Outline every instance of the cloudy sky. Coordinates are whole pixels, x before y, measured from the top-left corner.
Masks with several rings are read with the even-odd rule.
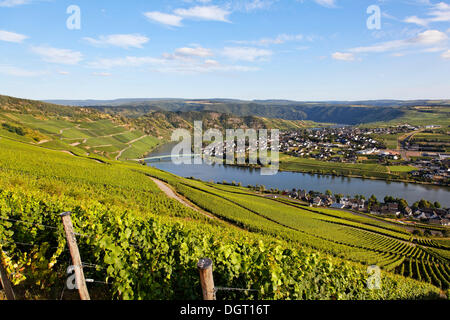
[[[450,98],[450,2],[426,0],[153,0],[0,0],[0,94],[37,99],[102,99],[125,98],[230,98],[253,99],[332,100]]]

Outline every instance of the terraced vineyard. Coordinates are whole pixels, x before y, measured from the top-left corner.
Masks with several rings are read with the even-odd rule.
[[[404,229],[379,221],[355,215],[349,212],[326,209],[312,209],[287,199],[271,199],[262,197],[237,188],[218,186],[193,180],[180,183],[175,177],[166,176],[166,181],[173,184],[180,193],[202,208],[225,220],[252,231],[269,234],[280,237],[288,241],[298,242],[342,258],[370,265],[377,265],[386,270],[429,282],[446,289],[448,289],[449,247],[439,245],[432,240],[412,238],[410,233]],[[419,272],[410,272],[410,261],[414,266],[417,265]]]
[[[409,249],[421,261],[413,266],[412,277],[436,282],[440,280],[444,288],[449,264],[436,265],[441,261],[438,252],[429,253],[418,246],[414,247],[406,243],[407,235],[388,225],[384,227],[310,211],[295,204],[283,203],[261,197],[246,189],[215,185],[181,178],[149,167],[105,160],[101,163],[84,156],[76,157],[30,144],[0,137],[0,247],[7,256],[8,271],[15,274],[14,284],[42,297],[53,297],[61,295],[61,284],[65,282],[68,255],[58,213],[69,210],[74,213],[72,217],[77,232],[84,236],[78,239],[84,262],[95,265],[94,269],[86,270],[88,276],[98,280],[112,281],[110,285],[91,287],[93,294],[100,294],[99,298],[142,299],[195,299],[200,298],[196,261],[205,255],[214,259],[216,283],[225,286],[256,289],[256,292],[222,294],[221,299],[413,299],[438,298],[439,288],[425,282],[420,282],[387,272],[405,264]],[[221,219],[212,220],[164,195],[151,180],[150,175],[166,181],[193,202]],[[355,262],[378,263],[384,267],[382,274],[383,290],[367,290],[366,283],[368,275],[364,266]],[[237,228],[232,228],[221,220],[233,223]],[[404,267],[407,277],[410,269]]]
[[[131,130],[122,125],[115,124],[112,120],[109,119],[86,122],[80,122],[58,119],[38,118],[31,115],[5,113],[1,116],[8,121],[13,121],[14,124],[34,130],[43,135],[38,142],[41,146],[53,149],[66,150],[79,154],[91,153],[100,155],[107,158],[124,160],[142,157],[150,150],[160,143],[157,139],[147,135],[141,131],[137,130]]]
[[[83,260],[96,266],[89,275],[99,280],[114,281],[107,288],[98,288],[103,298],[140,299],[194,299],[199,297],[196,264],[199,258],[207,256],[215,260],[215,275],[222,286],[257,289],[244,294],[230,293],[222,297],[233,299],[414,299],[437,298],[442,289],[449,289],[449,260],[450,244],[443,239],[415,238],[402,226],[339,210],[311,208],[286,198],[267,198],[246,188],[221,185],[181,178],[165,172],[130,162],[114,161],[139,157],[157,143],[157,139],[129,127],[118,120],[94,111],[60,107],[36,102],[8,99],[0,96],[0,123],[0,247],[9,273],[14,275],[14,283],[27,293],[48,298],[58,296],[66,275],[68,255],[58,213],[72,210],[76,232],[83,236],[78,239]],[[167,197],[152,181],[151,177],[164,181],[182,196],[206,212],[206,215]],[[367,266],[375,264],[382,268],[383,291],[367,290]],[[371,166],[370,171],[386,174],[381,166]]]

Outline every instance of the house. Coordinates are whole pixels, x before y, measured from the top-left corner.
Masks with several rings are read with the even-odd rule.
[[[344,209],[345,207],[345,205],[340,203],[333,203],[330,207],[330,208],[339,209]]]
[[[409,206],[405,208],[405,214],[410,217],[414,216],[413,215],[413,212],[411,208]]]
[[[381,206],[377,205],[375,205],[371,207],[370,213],[373,214],[380,214],[381,212]]]
[[[432,217],[431,216],[430,214],[425,212],[421,212],[421,214],[417,216],[414,217],[417,219],[424,220],[428,220]]]
[[[313,200],[313,205],[316,206],[321,206],[322,204],[322,199],[319,197],[315,197]]]
[[[332,197],[328,196],[323,196],[322,198],[322,202],[324,206],[331,206],[334,202]]]
[[[359,200],[358,206],[358,210],[360,211],[364,211],[366,208],[366,201],[364,200]]]
[[[400,215],[401,213],[399,209],[399,207],[397,203],[390,203],[386,206],[388,207],[387,210],[389,214],[391,214]]]
[[[300,190],[299,195],[300,198],[302,199],[306,199],[308,195],[307,191],[305,190]]]
[[[441,219],[440,221],[442,226],[450,226],[450,219]]]

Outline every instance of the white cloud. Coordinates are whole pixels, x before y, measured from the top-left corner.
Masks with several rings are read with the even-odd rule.
[[[177,15],[163,13],[155,11],[156,12],[147,12],[143,14],[150,20],[164,25],[175,27],[179,27],[182,26],[181,22],[183,18]]]
[[[441,57],[445,59],[450,59],[450,50],[445,51],[447,52],[442,53]]]
[[[336,7],[336,5],[335,0],[315,0],[315,2],[322,6],[330,8],[332,8]]]
[[[255,67],[251,67],[238,65],[224,65],[215,60],[208,59],[210,60],[201,61],[194,63],[181,63],[171,64],[164,66],[155,68],[151,71],[154,71],[163,73],[188,74],[200,74],[218,72],[249,72],[258,71],[259,69]]]
[[[418,24],[416,25],[427,27],[429,23],[429,21],[425,19],[422,19],[416,16],[412,16],[405,19],[404,22],[409,23]]]
[[[249,44],[254,45],[265,46],[283,44],[287,42],[300,41],[304,39],[304,36],[300,34],[294,35],[285,34],[281,34],[274,38],[264,38],[254,41],[233,41],[234,43],[241,44]]]
[[[243,0],[245,1],[240,1],[237,3],[235,5],[236,10],[245,11],[249,12],[250,11],[265,9],[269,8],[274,2],[279,1],[277,0]]]
[[[175,50],[175,55],[182,56],[186,56],[205,57],[209,57],[213,55],[212,51],[209,49],[204,48],[200,47],[192,48],[188,47],[184,47]]]
[[[332,58],[336,60],[345,61],[354,61],[355,59],[354,55],[352,53],[348,53],[336,52],[332,54]]]
[[[0,65],[0,74],[1,74],[18,77],[33,77],[38,76],[43,74],[43,72],[37,71],[31,71],[16,67],[7,65]]]
[[[3,30],[0,30],[0,41],[12,42],[16,43],[20,43],[24,40],[28,38],[27,36],[20,34]]]
[[[197,57],[197,59],[175,59],[163,56],[162,58],[146,57],[135,57],[129,56],[124,58],[102,59],[90,63],[89,66],[94,68],[107,69],[118,67],[139,67],[142,71],[142,68],[148,68],[147,70],[154,72],[184,74],[193,74],[219,72],[248,72],[260,70],[258,68],[238,65],[225,65],[213,59],[204,59],[201,57]],[[106,76],[110,74],[101,72],[94,74],[100,76]]]
[[[416,16],[407,17],[403,22],[416,24],[422,26],[427,26],[431,23],[436,22],[450,22],[450,4],[445,3],[442,2],[435,4],[426,3],[432,6],[427,14],[428,18],[420,18]]]
[[[229,22],[227,18],[231,12],[225,9],[223,9],[217,6],[197,6],[187,9],[177,9],[173,12],[177,15],[187,19],[194,19],[203,20],[216,21]]]
[[[147,65],[162,64],[166,61],[163,59],[151,57],[144,57],[126,56],[128,57],[113,58],[109,58],[99,59],[95,61],[88,63],[88,67],[103,69],[108,69],[118,67],[138,67]]]
[[[272,56],[272,51],[263,49],[247,47],[226,47],[223,51],[223,55],[233,60],[238,60],[251,62],[265,60]]]
[[[75,65],[83,59],[83,55],[80,52],[67,49],[63,49],[55,48],[44,46],[38,47],[32,47],[32,51],[40,56],[43,60],[47,62],[60,64]]]
[[[416,37],[404,40],[390,41],[376,44],[372,46],[359,47],[348,50],[354,53],[366,53],[385,52],[394,50],[407,48],[417,46],[424,46],[435,45],[443,42],[447,40],[448,36],[444,33],[440,31],[436,30],[428,30],[418,34]]]
[[[103,72],[95,72],[93,73],[92,74],[92,75],[102,77],[109,77],[113,75],[111,73]]]
[[[113,34],[115,35],[101,36],[97,39],[87,37],[83,38],[86,41],[93,45],[98,46],[109,46],[107,45],[115,46],[127,49],[131,47],[136,48],[142,48],[142,45],[148,42],[149,38],[143,35],[137,34]]]
[[[32,1],[30,0],[2,0],[4,1],[0,1],[0,7],[13,7],[30,3]]]
[[[427,31],[420,33],[417,37],[410,40],[408,42],[422,44],[426,45],[439,43],[444,41],[448,39],[448,36],[444,33],[440,31],[436,30],[427,30]]]

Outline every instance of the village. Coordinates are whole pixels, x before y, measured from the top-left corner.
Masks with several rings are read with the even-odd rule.
[[[350,210],[380,216],[409,221],[415,221],[440,226],[450,226],[450,208],[442,208],[439,203],[432,204],[425,200],[422,200],[410,206],[404,199],[397,199],[387,196],[381,204],[373,195],[369,200],[360,194],[352,198],[341,194],[332,194],[330,190],[325,193],[303,190],[298,190],[294,189],[291,191],[286,191],[277,192],[271,189],[269,197],[275,198],[282,197],[286,197],[306,203],[311,207],[321,207],[342,210]]]
[[[416,132],[428,128],[432,128],[436,126],[427,126],[426,128],[414,127],[406,124],[401,126],[381,128],[331,127],[282,132],[280,136],[280,151],[293,157],[330,162],[356,164],[360,163],[367,164],[379,164],[385,166],[403,166],[409,180],[441,185],[450,185],[450,155],[443,150],[439,152],[423,151],[408,139]],[[408,137],[405,141],[399,141],[397,148],[388,147],[382,137],[391,136],[395,138],[404,135]]]

